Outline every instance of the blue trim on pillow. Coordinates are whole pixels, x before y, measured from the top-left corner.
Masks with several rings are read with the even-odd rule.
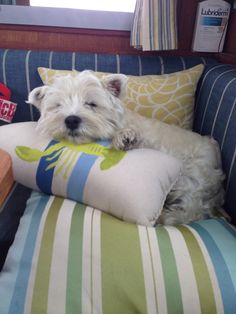
[[[47,194],[52,194],[52,183],[54,171],[55,167],[52,168],[48,170],[45,169],[51,164],[52,160],[48,160],[49,157],[52,157],[52,153],[50,156],[45,156],[41,158],[38,167],[36,177],[36,181],[37,185],[41,191]],[[53,139],[46,148],[45,150],[54,145],[60,142]],[[53,160],[53,162],[57,161],[60,158],[61,154],[60,152]],[[55,153],[54,151],[53,155]]]
[[[83,197],[84,189],[90,170],[94,164],[98,157],[93,155],[81,154],[81,156],[78,160],[74,168],[71,176],[68,183],[67,190],[67,197],[70,199],[76,200],[80,202],[83,202]]]
[[[76,201],[83,202],[84,198],[83,196],[84,192],[84,190],[87,180],[89,174],[91,169],[98,158],[98,156],[82,153],[75,166],[70,177],[67,188],[67,197]],[[105,141],[100,140],[102,141],[97,141],[97,143],[103,146],[108,146],[110,143],[110,141]]]

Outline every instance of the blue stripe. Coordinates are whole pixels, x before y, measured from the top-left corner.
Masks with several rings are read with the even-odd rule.
[[[90,155],[82,153],[76,164],[74,168],[71,176],[68,183],[67,190],[67,197],[70,199],[75,200],[81,202],[83,202],[83,195],[84,189],[90,169],[91,169],[98,157],[93,155]]]
[[[83,202],[83,198],[84,190],[89,173],[96,160],[98,159],[98,156],[82,153],[75,166],[70,177],[67,188],[67,196],[68,198],[76,201]],[[97,143],[104,146],[108,146],[110,143],[110,141],[104,141],[97,141]]]
[[[38,202],[36,207],[32,211],[33,215],[30,224],[27,236],[24,247],[24,250],[21,259],[19,268],[19,272],[17,277],[13,294],[9,311],[9,314],[15,314],[19,313],[20,314],[24,312],[25,301],[28,283],[29,278],[31,269],[33,256],[40,223],[42,215],[44,211],[46,205],[49,199],[49,196],[41,196]]]
[[[24,256],[27,242],[32,235],[32,231],[31,224],[33,219],[34,213],[38,213],[38,205],[41,200],[40,194],[34,191],[28,202],[24,215],[22,219],[13,244],[10,249],[3,269],[0,276],[0,294],[1,298],[0,307],[0,313],[2,314],[9,313],[9,309],[12,309],[16,291],[22,289],[22,286],[19,287],[19,275],[22,270],[22,264],[19,262],[23,259],[22,257]],[[18,307],[14,312],[15,314],[19,313],[23,313],[23,311],[18,310]],[[17,303],[20,301],[21,304],[24,300],[18,300]],[[30,257],[27,261],[31,261]],[[37,233],[37,230],[34,231]],[[18,283],[16,286],[16,282]]]
[[[52,157],[53,154],[55,154],[55,152],[49,156],[45,156],[41,158],[38,167],[36,177],[36,181],[37,185],[41,191],[47,194],[52,194],[52,183],[54,171],[55,167],[52,168],[46,171],[46,168],[53,162],[54,162],[59,159],[59,158],[61,154],[58,155],[55,159],[51,160],[47,160],[48,157]],[[52,140],[46,148],[45,150],[49,148],[51,146],[57,143],[58,143],[58,141]]]
[[[215,269],[215,272],[219,283],[219,287],[221,291],[222,299],[224,307],[225,314],[231,314],[235,312],[236,304],[236,294],[235,289],[230,272],[228,266],[230,265],[226,262],[225,255],[226,252],[222,252],[222,247],[219,248],[218,243],[218,238],[223,238],[225,249],[227,246],[228,255],[231,255],[232,259],[234,256],[234,263],[236,260],[236,251],[235,238],[232,246],[231,244],[231,236],[225,228],[224,228],[222,233],[220,229],[221,225],[217,221],[213,220],[206,220],[206,222],[201,222],[201,225],[195,222],[189,225],[196,230],[199,234],[203,241],[207,249],[210,256]],[[236,277],[236,273],[234,273],[234,278]],[[216,237],[218,233],[219,237]]]

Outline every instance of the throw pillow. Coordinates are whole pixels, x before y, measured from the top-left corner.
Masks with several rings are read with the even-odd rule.
[[[125,152],[109,148],[109,141],[100,141],[93,143],[77,145],[63,140],[53,140],[42,137],[36,132],[36,122],[24,122],[0,127],[0,138],[1,148],[11,155],[13,163],[13,171],[15,180],[28,187],[49,194],[57,195],[87,204],[109,213],[127,221],[149,226],[155,224],[162,210],[166,197],[181,173],[181,163],[173,157],[151,149],[138,149]]]
[[[149,118],[154,118],[170,124],[174,124],[187,129],[192,129],[195,95],[196,87],[204,68],[203,64],[200,64],[192,68],[182,71],[169,74],[159,75],[129,76],[127,88],[127,94],[124,103],[129,109]],[[52,83],[55,77],[62,75],[66,75],[70,74],[75,75],[79,72],[76,71],[56,70],[40,67],[37,69],[44,84],[48,85]],[[109,73],[98,72],[94,73],[100,78]]]

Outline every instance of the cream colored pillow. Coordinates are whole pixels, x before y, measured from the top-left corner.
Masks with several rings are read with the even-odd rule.
[[[149,118],[153,118],[188,129],[192,128],[195,93],[198,81],[204,69],[204,64],[200,64],[187,70],[182,71],[169,74],[159,75],[129,76],[127,91],[127,95],[124,101],[125,105],[130,109],[140,114]],[[49,85],[53,82],[54,78],[62,75],[66,75],[70,74],[75,75],[79,72],[75,71],[57,70],[39,67],[38,70],[40,76],[44,84]],[[105,75],[109,73],[97,72],[93,72],[100,78]]]
[[[166,197],[181,174],[182,170],[182,163],[174,157],[155,150],[147,149],[136,149],[125,152],[116,150],[109,147],[109,141],[100,141],[92,143],[76,145],[61,139],[53,140],[49,138],[40,136],[36,130],[36,122],[21,122],[0,127],[0,147],[11,155],[13,166],[14,179],[25,186],[50,194],[56,195],[83,203],[106,212],[126,221],[144,225],[151,226],[155,224],[163,208]]]

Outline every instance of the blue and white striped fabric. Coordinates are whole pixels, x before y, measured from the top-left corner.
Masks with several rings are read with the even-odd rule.
[[[236,212],[235,208],[236,202],[236,126],[236,68],[229,65],[219,64],[207,69],[200,85],[196,104],[194,124],[194,130],[200,134],[213,136],[219,143],[222,155],[223,168],[226,174],[225,186],[226,192],[226,199],[225,208],[236,223]]]
[[[27,314],[38,313],[43,314],[102,313],[106,314],[117,313],[167,314],[176,313],[199,313],[234,314],[236,306],[236,253],[235,230],[222,219],[211,219],[194,223],[189,225],[147,227],[125,223],[95,209],[69,200],[33,192],[28,204],[0,277],[0,314]]]
[[[176,12],[177,0],[137,0],[134,16],[134,19],[131,34],[131,46],[140,49],[140,47],[143,51],[162,50],[168,50],[177,49],[177,31]]]

